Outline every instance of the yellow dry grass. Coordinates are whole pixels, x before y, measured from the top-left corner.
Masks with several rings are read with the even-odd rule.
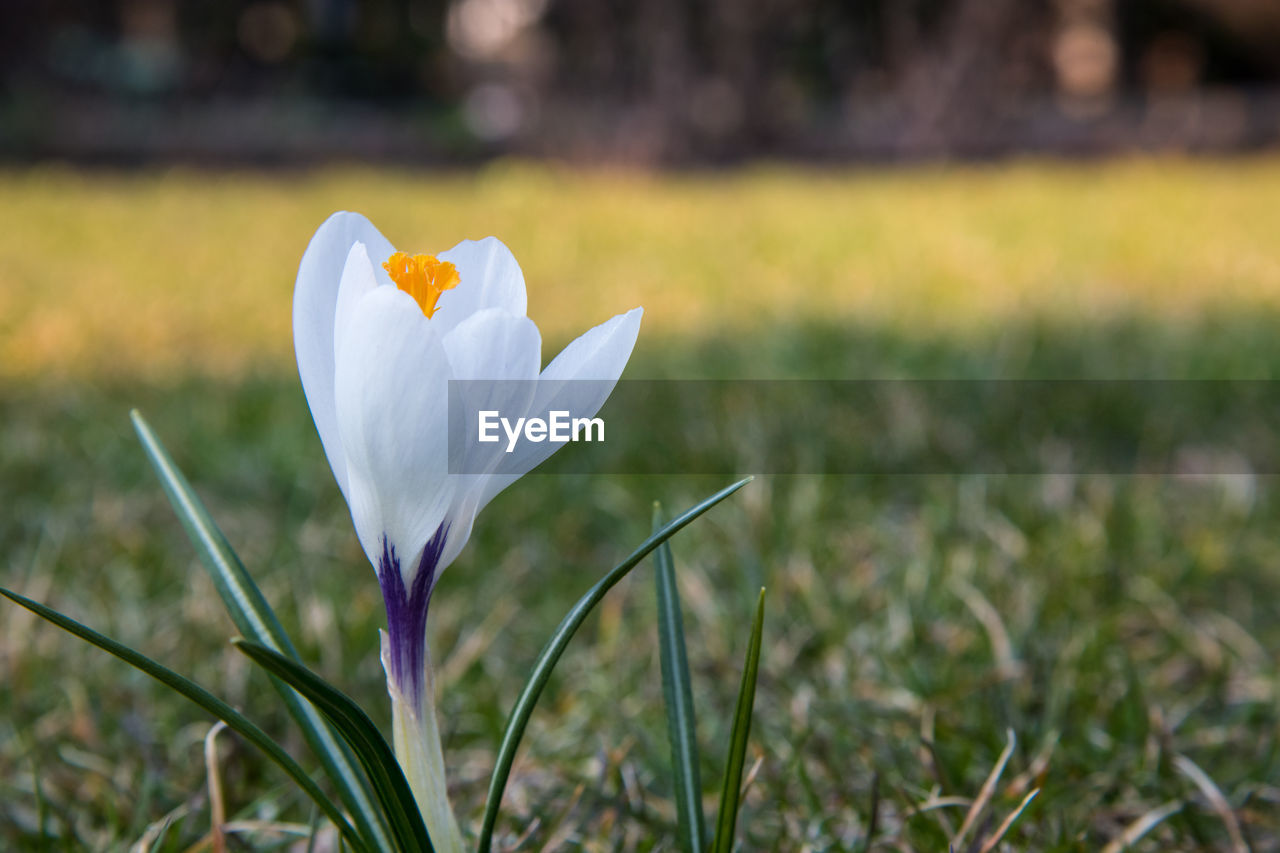
[[[813,318],[888,326],[928,334],[963,333],[1030,316],[1085,322],[1127,311],[1178,319],[1209,310],[1249,310],[1280,305],[1280,158],[1233,161],[1125,161],[1102,164],[1017,163],[998,167],[820,171],[775,167],[685,176],[572,171],[529,164],[499,163],[474,173],[443,174],[348,168],[281,174],[196,172],[88,173],[56,168],[0,172],[0,377],[164,376],[187,370],[233,375],[250,369],[288,369],[291,364],[290,300],[296,264],[314,228],[334,209],[362,210],[405,251],[435,253],[466,237],[496,234],[512,248],[527,274],[531,313],[551,345],[634,304],[646,306],[646,335],[745,329]]]

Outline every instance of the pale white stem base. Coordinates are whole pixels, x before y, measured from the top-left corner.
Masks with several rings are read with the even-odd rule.
[[[394,751],[416,800],[430,836],[433,847],[439,853],[464,853],[465,849],[458,824],[449,803],[440,734],[434,707],[434,680],[429,651],[425,655],[425,670],[423,674],[421,696],[406,695],[392,675],[388,636],[382,631],[382,659],[392,704],[392,722]]]

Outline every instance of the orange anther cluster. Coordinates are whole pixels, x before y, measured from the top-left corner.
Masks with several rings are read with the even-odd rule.
[[[412,256],[403,252],[396,252],[382,265],[398,288],[413,297],[429,319],[437,311],[436,304],[442,292],[456,287],[461,279],[453,263],[439,261],[435,256],[422,254]]]

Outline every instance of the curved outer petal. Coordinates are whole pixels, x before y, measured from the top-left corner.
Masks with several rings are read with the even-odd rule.
[[[541,361],[541,336],[536,326],[529,318],[498,308],[481,309],[460,323],[443,338],[454,380],[493,380],[462,386],[460,392],[461,411],[454,411],[450,429],[466,430],[462,411],[495,410],[512,419],[524,417],[531,404]],[[451,470],[464,473],[455,474],[454,504],[449,513],[450,531],[439,564],[441,570],[450,564],[467,542],[488,476],[503,460],[502,443],[482,446],[475,442],[459,441],[466,451],[465,456],[451,460]]]
[[[464,411],[497,410],[504,416],[514,419],[525,415],[532,401],[541,362],[541,337],[536,325],[527,317],[511,314],[502,309],[483,309],[463,321],[444,337],[443,344],[450,363],[452,378],[458,380],[477,380],[455,388],[461,407],[451,425],[459,430],[468,427],[460,421]],[[478,443],[458,441],[459,448],[466,450],[466,457],[452,460],[451,468],[461,480],[467,481],[496,467],[501,460],[500,443],[482,448]]]
[[[453,378],[469,380],[530,380],[538,378],[541,361],[541,337],[536,325],[528,317],[497,307],[480,310],[460,322],[443,336],[443,344],[450,362]]]
[[[394,250],[389,241],[364,217],[356,213],[340,212],[334,214],[321,225],[308,245],[299,267],[293,300],[293,324],[295,348],[302,385],[327,457],[343,495],[348,496],[347,466],[338,429],[334,392],[335,363],[334,322],[339,287],[351,247],[361,241],[373,257],[389,256]],[[374,270],[376,280],[390,284],[391,279],[379,268]]]
[[[336,354],[341,348],[345,333],[356,306],[363,297],[377,286],[378,282],[364,243],[358,241],[350,248],[342,274],[337,294],[334,316],[334,336],[333,347]]]
[[[378,566],[384,537],[398,553],[402,573],[413,572],[425,544],[445,518],[452,499],[454,483],[447,470],[447,393],[450,368],[440,337],[411,297],[393,287],[377,287],[360,299],[347,323],[342,349],[338,352],[334,386],[338,428],[348,465],[347,497],[358,536],[373,565]]]
[[[494,236],[477,241],[465,240],[437,256],[440,260],[453,263],[457,269],[460,281],[458,286],[441,294],[438,302],[439,312],[433,319],[442,335],[448,334],[453,328],[480,310],[488,308],[501,308],[512,314],[524,316],[527,311],[527,298],[523,274],[516,260],[508,248]]]
[[[607,399],[628,361],[638,335],[643,309],[639,307],[618,315],[588,331],[567,346],[540,374],[537,397],[528,409],[536,414],[552,409],[569,411],[571,417],[593,417]],[[561,445],[548,442],[536,444],[524,442],[515,451],[515,459],[503,464],[512,473],[492,476],[484,485],[476,509],[476,513],[505,488],[554,453]],[[597,380],[590,382],[578,382],[574,380]]]

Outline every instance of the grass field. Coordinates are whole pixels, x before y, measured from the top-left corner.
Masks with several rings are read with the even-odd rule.
[[[816,317],[926,338],[986,332],[1033,317],[1090,324],[1122,312],[1186,322],[1208,310],[1245,312],[1280,308],[1280,259],[1273,249],[1280,219],[1280,159],[1224,163],[1136,162],[1086,167],[1034,164],[982,169],[831,173],[773,169],[674,177],[569,172],[505,163],[474,175],[435,176],[350,170],[277,176],[184,172],[92,176],[53,168],[0,175],[0,377],[172,375],[188,370],[235,376],[248,369],[291,369],[289,300],[298,259],[316,225],[335,208],[364,211],[401,249],[438,252],[462,238],[497,234],[514,250],[530,283],[530,313],[550,339],[560,340],[635,303],[646,306],[645,338],[737,330],[763,332]],[[777,368],[762,364],[742,367],[747,376]]]
[[[686,177],[582,174],[504,163],[470,177],[345,170],[277,176],[213,173],[87,174],[53,169],[0,174],[0,584],[48,602],[210,686],[304,753],[260,675],[225,642],[233,631],[131,435],[126,411],[137,405],[169,445],[315,668],[356,697],[385,725],[388,712],[376,650],[382,603],[316,439],[293,369],[288,305],[297,261],[313,228],[334,208],[362,209],[402,248],[436,251],[464,237],[495,233],[513,247],[529,281],[531,314],[552,342],[637,303],[647,311],[630,377],[1068,377],[1271,378],[1280,371],[1280,159],[1212,163],[1156,162],[837,173],[774,169]],[[985,813],[957,849],[977,849],[1033,788],[1041,789],[999,848],[1066,851],[1223,849],[1280,850],[1280,493],[1273,477],[996,476],[976,474],[921,477],[765,476],[675,540],[698,705],[708,809],[714,805],[755,591],[769,587],[768,611],[742,850],[946,850],[1013,732],[1018,741]],[[199,849],[210,827],[203,745],[211,720],[149,680],[6,604],[0,614],[0,849],[127,849],[172,817],[162,850]],[[572,600],[647,534],[651,500],[677,510],[726,483],[722,477],[528,477],[481,515],[471,544],[436,589],[431,628],[454,801],[466,831],[478,823],[494,748],[529,663]],[[652,576],[642,568],[612,593],[564,658],[524,744],[500,827],[506,849],[673,850],[674,822],[656,646]],[[306,825],[314,816],[280,775],[234,737],[222,736],[219,767],[235,819]],[[275,849],[288,839],[263,831],[233,835],[233,849]]]

